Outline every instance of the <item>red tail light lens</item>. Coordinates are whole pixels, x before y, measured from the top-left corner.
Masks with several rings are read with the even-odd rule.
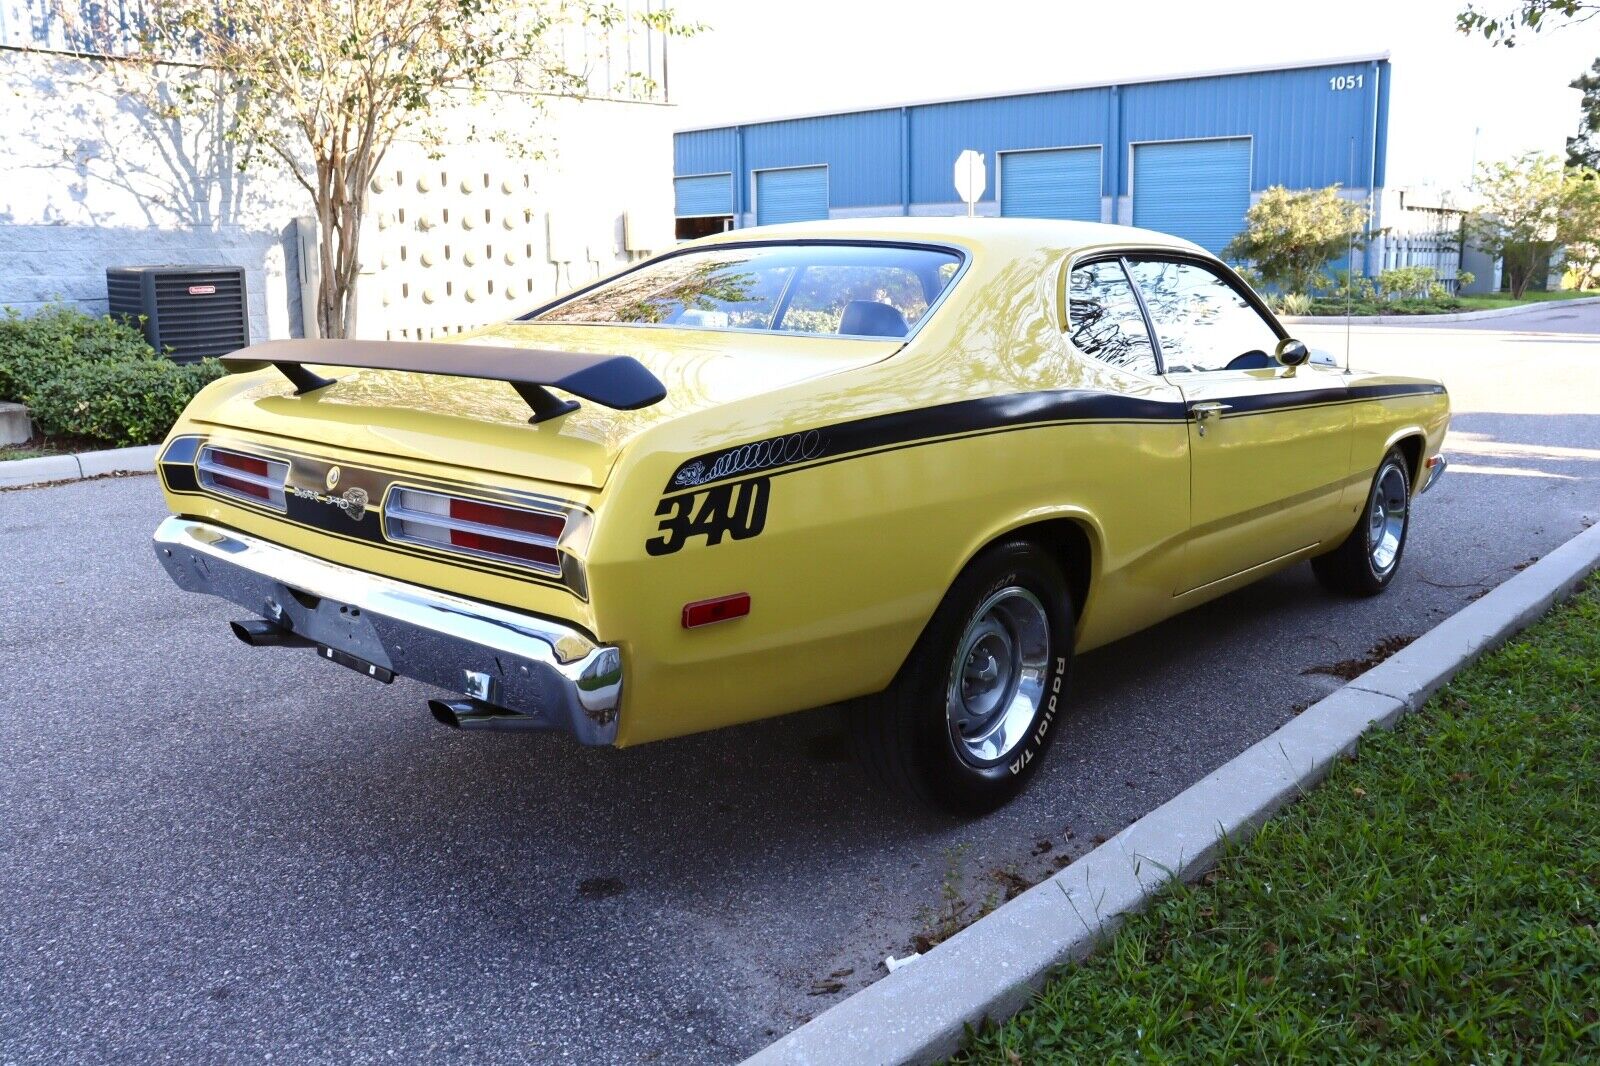
[[[537,535],[554,543],[564,529],[565,521],[563,517],[520,510],[474,501],[452,498],[448,501],[450,517],[478,525]],[[451,528],[450,544],[470,550],[522,559],[559,568],[559,555],[554,547],[495,535],[481,530],[464,528]]]
[[[386,508],[386,531],[389,539],[530,566],[553,573],[562,572],[562,555],[557,545],[568,521],[565,514],[477,501],[403,487],[392,492]]]
[[[226,452],[218,452],[213,455],[219,465],[253,475],[264,480],[268,473],[268,463],[264,460]],[[270,497],[270,489],[264,484],[232,477],[219,472],[214,472],[213,479],[218,484],[238,492],[265,500]]]
[[[202,448],[197,463],[201,484],[219,493],[261,502],[280,510],[284,509],[288,464],[282,461],[209,446]]]

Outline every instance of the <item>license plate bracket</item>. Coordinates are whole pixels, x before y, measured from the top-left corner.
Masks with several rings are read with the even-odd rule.
[[[317,650],[321,657],[386,684],[392,683],[396,675],[392,670],[378,665],[342,650],[318,643]]]

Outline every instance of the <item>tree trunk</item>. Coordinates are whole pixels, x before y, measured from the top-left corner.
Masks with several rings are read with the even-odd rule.
[[[1512,298],[1520,301],[1523,297],[1531,278],[1533,270],[1531,262],[1516,262],[1506,261],[1506,272]]]
[[[318,325],[323,337],[336,340],[353,336],[356,329],[356,292],[359,275],[359,238],[364,209],[363,197],[345,200],[335,191],[345,183],[330,175],[325,183],[318,182],[325,191],[318,197],[319,245],[321,268],[318,298]]]

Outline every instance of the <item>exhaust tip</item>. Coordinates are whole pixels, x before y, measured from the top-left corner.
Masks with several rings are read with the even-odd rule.
[[[440,724],[465,731],[495,731],[538,730],[551,728],[545,719],[495,706],[472,698],[432,699],[428,701],[429,712]]]
[[[295,633],[287,627],[261,619],[230,621],[229,626],[234,635],[245,644],[252,647],[310,647],[313,642]]]
[[[461,725],[452,701],[433,699],[428,701],[428,705],[431,715],[441,724],[452,728],[459,729]]]

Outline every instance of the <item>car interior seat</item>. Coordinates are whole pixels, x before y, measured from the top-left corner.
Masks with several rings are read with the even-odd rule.
[[[899,311],[889,304],[873,301],[856,300],[847,304],[843,311],[838,332],[843,335],[904,338],[908,331],[907,323]]]

